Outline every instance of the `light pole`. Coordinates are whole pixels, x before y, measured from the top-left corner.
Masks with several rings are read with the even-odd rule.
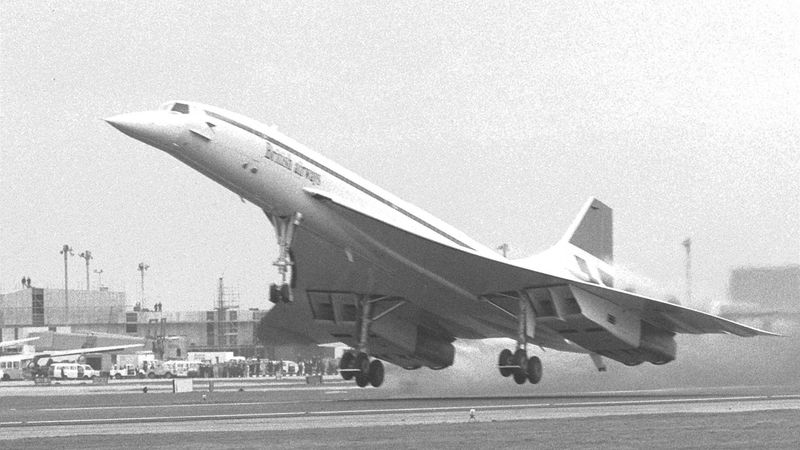
[[[90,265],[89,261],[93,258],[91,253],[89,250],[85,250],[84,252],[79,254],[79,257],[85,259],[86,263],[86,291],[90,290],[90,279],[89,281],[90,274],[89,265]]]
[[[74,254],[72,249],[68,244],[64,244],[60,253],[64,255],[64,279],[65,307],[65,325],[69,323],[69,311],[68,288],[68,256],[73,256]]]
[[[140,271],[141,275],[141,295],[139,305],[140,309],[144,303],[145,299],[144,277],[145,271],[149,269],[149,265],[144,264],[146,263],[141,262],[138,266],[138,270]]]
[[[497,250],[501,251],[502,254],[504,258],[507,257],[507,254],[510,249],[510,246],[506,243],[504,243],[498,247],[497,246]]]
[[[101,289],[102,287],[102,278],[101,278],[103,271],[103,269],[99,269],[99,270],[96,269],[93,271],[96,275],[97,273],[98,281],[98,289]]]
[[[681,244],[685,247],[686,253],[686,297],[687,305],[691,306],[692,299],[691,278],[691,238],[687,237]]]

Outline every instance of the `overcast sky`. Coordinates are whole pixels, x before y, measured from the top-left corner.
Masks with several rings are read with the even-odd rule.
[[[725,299],[730,268],[800,262],[800,7],[796,2],[645,2],[569,4],[565,2],[458,2],[458,8],[405,2],[316,2],[307,7],[294,2],[37,2],[0,0],[0,293],[16,290],[24,274],[37,286],[63,287],[62,244],[72,245],[76,256],[69,260],[70,287],[85,289],[85,265],[77,254],[88,249],[110,290],[125,290],[131,304],[139,298],[139,261],[150,265],[145,280],[150,302],[162,301],[165,309],[211,309],[218,276],[240,291],[242,307],[267,307],[267,285],[278,278],[272,263],[278,253],[272,228],[258,209],[169,156],[119,133],[100,119],[114,114],[155,108],[171,99],[195,100],[219,106],[265,122],[491,246],[509,243],[512,257],[523,257],[545,249],[558,240],[586,199],[595,195],[614,209],[616,262],[682,297],[684,289],[684,238],[692,236],[695,306],[707,310]]]

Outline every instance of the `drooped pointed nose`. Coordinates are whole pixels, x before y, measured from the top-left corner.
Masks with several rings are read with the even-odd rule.
[[[158,130],[156,124],[151,112],[135,112],[133,113],[127,113],[114,116],[104,119],[108,123],[125,134],[140,140],[150,138]]]
[[[127,113],[103,119],[115,128],[127,135],[142,142],[168,152],[174,152],[180,149],[178,144],[186,127],[184,115],[171,113],[167,111],[151,111]]]

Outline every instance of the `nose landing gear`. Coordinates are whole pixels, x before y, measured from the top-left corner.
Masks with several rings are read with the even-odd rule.
[[[273,304],[293,302],[293,295],[290,283],[287,283],[287,277],[291,282],[293,279],[294,263],[291,250],[295,229],[302,221],[302,213],[295,213],[290,216],[274,216],[265,212],[265,213],[275,229],[279,247],[279,255],[273,265],[277,267],[282,281],[280,284],[271,283],[269,299]]]

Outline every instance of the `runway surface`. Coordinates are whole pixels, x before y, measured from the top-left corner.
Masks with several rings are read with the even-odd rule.
[[[207,381],[196,381],[193,393],[172,393],[171,382],[114,382],[104,385],[74,383],[49,386],[33,386],[11,383],[0,386],[0,448],[41,448],[53,445],[69,448],[105,448],[132,439],[148,443],[148,448],[282,447],[289,443],[315,447],[395,445],[418,447],[482,447],[499,439],[511,447],[526,447],[534,438],[540,447],[592,447],[659,446],[675,448],[701,446],[795,448],[800,436],[800,387],[750,387],[538,394],[528,389],[515,396],[429,396],[399,395],[396,390],[358,389],[351,383],[331,379],[319,386],[310,386],[301,381],[214,381],[214,391],[209,393]],[[706,442],[713,434],[718,440]]]

